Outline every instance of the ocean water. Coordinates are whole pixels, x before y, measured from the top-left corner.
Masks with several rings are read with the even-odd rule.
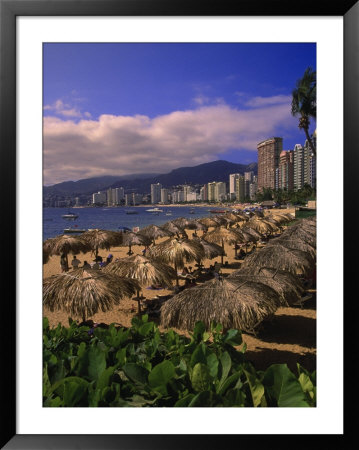
[[[107,230],[120,231],[120,227],[126,227],[132,229],[135,227],[143,228],[151,224],[160,226],[171,220],[181,217],[185,217],[191,219],[204,217],[213,215],[208,211],[212,208],[208,205],[203,207],[194,207],[194,214],[189,214],[190,206],[179,206],[173,207],[169,206],[165,206],[158,208],[164,211],[157,214],[145,211],[153,206],[141,207],[125,207],[95,208],[91,207],[87,208],[43,208],[43,240],[63,234],[65,228],[77,228],[87,230],[93,228],[103,229]],[[78,215],[78,219],[65,219],[61,216],[70,212]],[[126,214],[127,211],[135,211],[139,214]]]

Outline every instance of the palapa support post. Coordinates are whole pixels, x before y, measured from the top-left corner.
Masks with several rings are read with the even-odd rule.
[[[140,303],[141,299],[140,295],[140,291],[137,291],[137,297],[136,299],[138,303],[138,315],[141,316],[141,305]]]

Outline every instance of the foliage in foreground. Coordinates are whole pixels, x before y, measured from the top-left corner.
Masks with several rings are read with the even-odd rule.
[[[245,348],[240,331],[234,329],[222,333],[222,326],[213,324],[211,332],[206,332],[202,323],[198,322],[190,338],[179,335],[172,330],[162,334],[155,324],[145,316],[132,319],[132,328],[115,327],[114,323],[107,328],[79,326],[70,319],[68,328],[59,325],[53,329],[49,328],[48,320],[44,318],[43,341],[43,406],[48,407],[190,407],[311,407],[316,405],[315,372],[309,373],[298,364],[298,374],[294,375],[285,364],[274,364],[265,371],[257,371],[245,358]]]

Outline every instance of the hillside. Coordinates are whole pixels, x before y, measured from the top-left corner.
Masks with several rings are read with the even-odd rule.
[[[78,195],[89,195],[100,190],[104,190],[108,188],[124,187],[127,191],[135,191],[139,193],[149,193],[151,184],[159,183],[164,187],[168,188],[186,183],[191,184],[204,184],[213,181],[222,181],[228,183],[229,175],[233,173],[242,173],[253,170],[257,175],[257,163],[252,163],[248,165],[233,163],[222,160],[219,160],[208,163],[201,164],[193,167],[183,167],[173,170],[166,174],[155,175],[145,174],[139,174],[123,176],[107,176],[85,179],[74,182],[66,182],[44,187],[44,197],[55,195],[71,196]]]

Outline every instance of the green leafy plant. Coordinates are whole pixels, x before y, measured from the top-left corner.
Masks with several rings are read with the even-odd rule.
[[[198,322],[189,338],[170,330],[162,334],[156,325],[145,316],[135,317],[130,328],[116,327],[112,324],[106,328],[81,326],[70,320],[69,327],[50,328],[45,317],[43,329],[43,406],[48,407],[218,407],[314,407],[316,403],[316,372],[310,373],[298,365],[296,374],[292,373],[286,365],[272,365],[265,371],[257,371],[245,358],[245,348],[240,331],[232,329],[224,332],[221,325],[213,323],[210,330],[206,331],[203,323]]]

